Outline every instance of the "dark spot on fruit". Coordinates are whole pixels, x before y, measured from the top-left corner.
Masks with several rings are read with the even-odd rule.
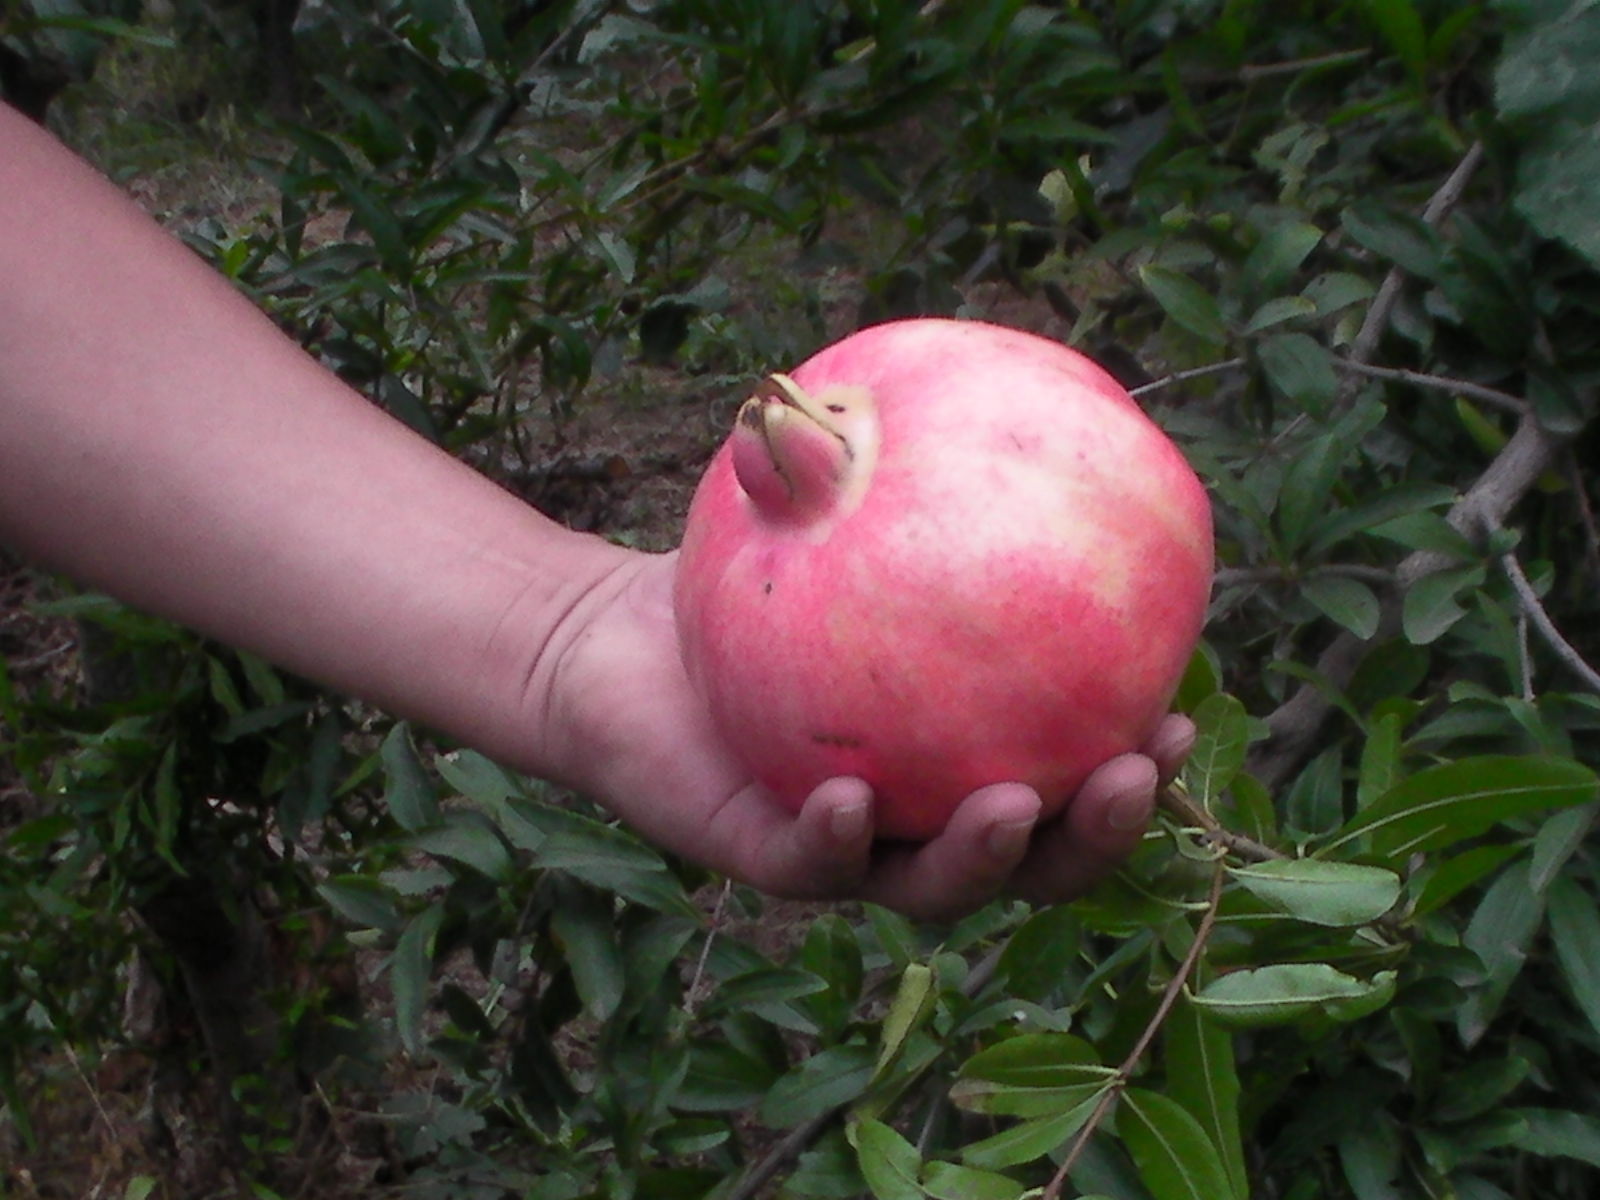
[[[763,587],[763,593],[770,595],[773,590],[773,582],[770,580],[764,582]]]
[[[859,749],[863,744],[862,740],[858,737],[846,734],[817,732],[811,735],[811,739],[818,744],[847,749]]]
[[[829,412],[835,414],[844,414],[847,410],[845,405],[837,403],[831,403],[826,406]]]

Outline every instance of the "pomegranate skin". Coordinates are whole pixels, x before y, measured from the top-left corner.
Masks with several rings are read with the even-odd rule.
[[[755,777],[796,811],[821,780],[847,774],[873,785],[879,836],[923,841],[938,834],[962,798],[983,785],[1017,779],[1038,789],[1048,815],[1060,810],[1096,766],[1143,743],[1162,719],[1201,632],[1214,568],[1208,495],[1178,449],[1111,377],[1084,356],[1042,337],[977,321],[914,319],[870,327],[819,352],[742,409],[736,430],[710,463],[693,499],[677,569],[674,604],[683,662],[718,731]]]

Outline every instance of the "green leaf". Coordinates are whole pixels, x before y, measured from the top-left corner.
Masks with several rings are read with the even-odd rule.
[[[1036,1033],[1010,1037],[968,1058],[959,1071],[960,1079],[981,1079],[1017,1087],[1050,1087],[1079,1084],[1105,1078],[1112,1072],[1100,1063],[1096,1048],[1078,1036],[1061,1033]]]
[[[401,722],[392,728],[382,743],[380,757],[385,777],[384,803],[394,818],[406,831],[414,833],[439,821],[439,810],[432,783],[428,778],[410,742],[408,726]]]
[[[422,1044],[422,1026],[426,1013],[428,988],[431,978],[434,943],[444,917],[444,907],[436,903],[414,917],[400,938],[390,962],[390,980],[394,1001],[396,1027],[406,1051],[415,1057]]]
[[[1309,224],[1286,221],[1270,228],[1247,256],[1241,268],[1241,279],[1250,296],[1273,296],[1285,288],[1306,259],[1322,239],[1322,230]]]
[[[865,1091],[873,1076],[875,1055],[869,1047],[857,1043],[826,1048],[807,1059],[776,1082],[760,1106],[760,1119],[774,1128],[789,1128],[857,1099]]]
[[[930,1200],[1022,1200],[1025,1195],[1032,1194],[1032,1190],[1004,1175],[944,1161],[932,1161],[924,1164],[922,1176],[923,1191]]]
[[[1419,876],[1421,885],[1411,906],[1413,915],[1418,917],[1436,911],[1498,869],[1522,851],[1522,847],[1512,844],[1476,846],[1442,862],[1429,864]]]
[[[1517,210],[1542,236],[1563,241],[1594,265],[1600,267],[1600,227],[1589,216],[1600,203],[1600,124],[1562,123],[1548,130],[1520,157],[1514,202]]]
[[[1400,757],[1401,737],[1405,722],[1403,716],[1396,712],[1387,712],[1371,721],[1363,747],[1358,772],[1356,802],[1358,811],[1366,808],[1396,785],[1401,776]]]
[[[410,845],[418,850],[465,865],[500,883],[510,882],[513,872],[513,860],[503,841],[488,825],[477,820],[473,813],[457,810],[448,814],[445,823],[415,834],[410,840]]]
[[[1468,1064],[1448,1077],[1447,1086],[1431,1114],[1434,1120],[1442,1122],[1460,1122],[1474,1119],[1503,1107],[1505,1099],[1531,1075],[1534,1066],[1527,1058],[1514,1054],[1506,1057],[1493,1057]]]
[[[1232,783],[1245,763],[1248,748],[1249,718],[1241,701],[1227,693],[1213,693],[1205,698],[1191,714],[1197,729],[1194,747],[1184,767],[1184,781],[1195,801],[1208,812]]]
[[[755,1009],[770,1005],[785,1003],[825,992],[828,986],[825,980],[808,971],[789,968],[763,967],[728,978],[719,985],[714,1000],[717,1010],[730,1011],[741,1008]]]
[[[1409,273],[1430,280],[1437,279],[1441,273],[1443,255],[1438,235],[1418,217],[1386,210],[1379,201],[1362,201],[1344,211],[1342,221],[1344,231],[1365,247]]]
[[[888,1066],[899,1058],[910,1035],[923,1025],[932,1014],[937,1000],[937,976],[932,968],[922,963],[908,963],[904,970],[894,998],[880,1025],[881,1044],[874,1070],[875,1076],[880,1077]]]
[[[754,1107],[762,1100],[780,1074],[764,1060],[721,1041],[695,1043],[686,1076],[673,1100],[674,1109],[692,1112],[733,1112]]]
[[[1056,1149],[1081,1130],[1100,1103],[1106,1084],[1072,1107],[1056,1111],[1049,1115],[1023,1122],[962,1148],[961,1155],[966,1164],[980,1169],[999,1170],[1039,1159]]]
[[[1216,1148],[1195,1118],[1172,1098],[1146,1089],[1130,1088],[1123,1093],[1117,1115],[1117,1131],[1133,1159],[1142,1181],[1157,1200],[1218,1200],[1229,1197],[1245,1200],[1243,1193],[1235,1191]]]
[[[1299,318],[1316,315],[1315,304],[1301,296],[1284,296],[1268,300],[1257,308],[1246,322],[1241,332],[1243,336],[1249,336]]]
[[[879,946],[895,967],[903,968],[918,960],[919,950],[916,928],[903,915],[875,904],[865,904],[864,911]]]
[[[1332,927],[1358,926],[1375,920],[1391,910],[1401,894],[1401,879],[1394,871],[1358,864],[1307,859],[1285,859],[1229,869],[1229,874],[1270,907],[1308,923]]]
[[[1303,585],[1303,594],[1319,611],[1363,640],[1370,640],[1376,633],[1381,613],[1380,601],[1371,587],[1357,579],[1331,574],[1320,574],[1308,578]]]
[[[857,1153],[857,1161],[863,1177],[876,1200],[924,1200],[924,1193],[920,1185],[921,1157],[916,1148],[890,1127],[876,1120],[857,1120],[849,1126],[847,1133]]]
[[[1165,268],[1148,265],[1140,269],[1140,278],[1160,306],[1174,322],[1208,344],[1220,345],[1227,340],[1227,328],[1216,298],[1189,277]]]
[[[1314,413],[1324,410],[1338,394],[1338,381],[1329,352],[1310,335],[1299,332],[1284,332],[1266,338],[1257,349],[1257,356],[1268,380],[1279,393],[1294,404]]]
[[[1230,1027],[1249,1028],[1284,1024],[1318,1014],[1342,1021],[1357,1019],[1383,1006],[1393,994],[1397,978],[1394,971],[1381,972],[1370,980],[1361,980],[1324,963],[1286,963],[1246,969],[1226,974],[1206,985],[1193,1001],[1214,1019]]]
[[[1233,1195],[1244,1199],[1249,1193],[1239,1114],[1241,1089],[1235,1059],[1233,1036],[1210,1020],[1185,997],[1173,1010],[1163,1028],[1164,1054],[1168,1094],[1196,1119],[1219,1154]]]
[[[1564,1157],[1584,1162],[1595,1167],[1600,1167],[1600,1117],[1587,1113],[1538,1108],[1511,1109],[1511,1114],[1522,1122],[1522,1131],[1513,1138],[1513,1145],[1530,1153],[1545,1157]]]
[[[1333,271],[1317,276],[1303,290],[1302,295],[1312,303],[1318,316],[1326,317],[1351,305],[1364,302],[1371,298],[1375,290],[1374,285],[1365,277],[1348,272]]]
[[[798,956],[798,965],[823,982],[824,987],[809,998],[805,1006],[819,1026],[825,1040],[833,1040],[849,1021],[860,996],[863,979],[862,955],[853,930],[839,915],[829,913],[812,922]]]
[[[1594,897],[1570,877],[1562,876],[1552,881],[1546,892],[1551,937],[1560,971],[1579,1008],[1596,1032],[1600,1034],[1600,957],[1595,953],[1600,944],[1600,909]]]
[[[1068,905],[1049,905],[1035,912],[1010,936],[997,965],[996,977],[1004,981],[1007,995],[1040,1002],[1068,984],[1073,976],[1073,967],[1081,950],[1082,930],[1077,914]]]
[[[1484,567],[1476,565],[1436,571],[1420,577],[1406,590],[1402,610],[1402,628],[1408,640],[1416,645],[1427,645],[1435,641],[1467,614],[1459,599],[1462,592],[1482,585],[1486,576]]]
[[[1494,73],[1495,101],[1502,117],[1513,119],[1541,117],[1547,121],[1571,121],[1581,124],[1600,118],[1600,83],[1592,68],[1600,53],[1600,12],[1587,2],[1560,5],[1565,11],[1536,18],[1508,39]]]
[[[1552,815],[1541,822],[1535,837],[1530,866],[1530,883],[1536,891],[1545,891],[1574,855],[1584,846],[1586,837],[1596,818],[1598,805],[1587,805],[1567,809]]]
[[[1367,837],[1375,854],[1397,862],[1415,852],[1436,850],[1482,833],[1500,822],[1593,801],[1600,787],[1593,772],[1574,761],[1534,756],[1518,757],[1485,756],[1468,758],[1426,769],[1410,777],[1351,819],[1318,855],[1329,853],[1361,837]]]
[[[392,891],[381,882],[371,877],[351,874],[330,878],[317,886],[317,891],[339,914],[358,926],[380,930],[387,933],[397,933],[403,925],[403,918],[397,905]]]
[[[1404,1200],[1404,1193],[1395,1186],[1402,1167],[1402,1142],[1394,1123],[1387,1113],[1380,1112],[1370,1121],[1344,1135],[1338,1142],[1340,1164],[1356,1200]]]
[[[1412,0],[1365,0],[1364,7],[1385,41],[1417,84],[1424,83],[1428,61],[1428,41],[1425,28]]]
[[[587,1014],[599,1021],[606,1021],[614,1014],[623,997],[625,973],[616,937],[615,914],[610,896],[563,880],[551,916],[551,933],[572,973],[573,981]]]
[[[1529,864],[1524,858],[1512,864],[1492,884],[1479,903],[1461,939],[1464,946],[1478,957],[1485,969],[1484,980],[1468,992],[1455,1017],[1458,1035],[1465,1046],[1474,1046],[1487,1031],[1510,988],[1525,964],[1532,943],[1544,920],[1544,899],[1529,887]]]
[[[952,1086],[948,1094],[951,1103],[962,1110],[989,1115],[1030,1119],[1047,1117],[1064,1112],[1100,1095],[1107,1085],[1107,1070],[1102,1068],[1092,1072],[1092,1082],[1046,1087],[1020,1087],[977,1079],[959,1079]]]

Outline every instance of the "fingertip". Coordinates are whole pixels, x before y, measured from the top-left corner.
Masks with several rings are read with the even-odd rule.
[[[1097,770],[1080,793],[1070,810],[1079,831],[1100,843],[1119,845],[1137,840],[1149,823],[1154,811],[1156,792],[1161,783],[1158,763],[1147,755],[1130,753],[1115,757]]]
[[[836,777],[825,781],[812,791],[802,809],[802,820],[812,822],[825,831],[829,840],[840,846],[855,846],[870,841],[872,833],[873,795],[870,785],[856,777]]]
[[[1197,735],[1197,728],[1193,720],[1184,714],[1172,713],[1166,717],[1142,751],[1156,764],[1160,782],[1166,783],[1175,778],[1193,749]]]

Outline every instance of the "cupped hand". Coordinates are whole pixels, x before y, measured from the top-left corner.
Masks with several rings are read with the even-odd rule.
[[[1094,772],[1059,818],[1039,824],[1040,798],[1026,785],[1005,782],[980,789],[963,802],[940,837],[914,847],[874,842],[871,788],[858,779],[836,778],[819,785],[796,816],[749,776],[718,738],[680,663],[673,624],[671,592],[675,555],[629,555],[579,610],[562,639],[542,702],[547,755],[560,777],[599,800],[645,837],[668,850],[778,897],[868,900],[924,920],[954,919],[1007,892],[1040,904],[1071,900],[1116,869],[1138,844],[1151,817],[1158,788],[1175,775],[1193,744],[1194,726],[1180,715],[1167,718],[1140,753],[1119,755]]]

